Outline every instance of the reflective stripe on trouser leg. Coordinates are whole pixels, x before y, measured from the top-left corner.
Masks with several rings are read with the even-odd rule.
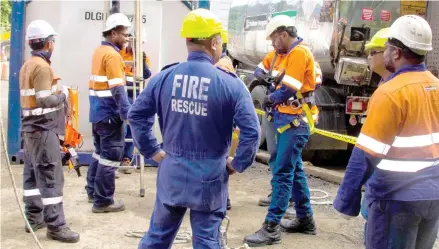
[[[271,184],[273,189],[272,198],[266,219],[268,221],[279,223],[284,215],[289,203],[293,187],[293,180],[295,189],[293,193],[294,197],[295,205],[301,209],[300,211],[296,209],[297,217],[302,218],[304,212],[309,214],[307,216],[312,215],[310,204],[308,184],[306,184],[306,180],[301,163],[301,155],[303,148],[307,142],[309,135],[296,135],[294,129],[289,129],[281,134],[277,133],[277,153],[276,160],[272,168],[272,176]]]
[[[87,173],[87,184],[85,188],[87,192],[88,197],[90,198],[94,198],[95,190],[94,188],[96,173],[98,166],[98,162],[100,158],[100,139],[99,135],[95,132],[95,124],[92,124],[92,129],[94,148],[95,146],[95,152],[93,152],[89,165]]]
[[[156,195],[156,199],[153,211],[150,222],[149,230],[143,237],[139,243],[138,249],[170,249],[172,245],[174,239],[182,222],[186,211],[186,207],[173,207],[162,203],[158,195]],[[194,229],[194,226],[191,227]]]
[[[122,157],[124,144],[125,133],[123,123],[101,122],[95,124],[95,130],[100,139],[100,157],[96,173],[94,189],[95,198],[94,205],[97,207],[104,207],[114,203],[113,197],[115,190],[115,175],[116,167],[120,165]]]
[[[31,225],[35,225],[43,223],[44,220],[43,215],[43,206],[39,189],[37,183],[33,166],[31,162],[31,158],[25,144],[24,147],[24,157],[23,180],[23,200],[25,204],[25,213]]]
[[[29,152],[32,162],[34,162],[34,167],[37,184],[38,185],[41,196],[42,203],[44,207],[44,220],[50,230],[56,230],[65,227],[66,225],[63,207],[63,195],[64,177],[62,169],[58,135],[51,131],[39,131],[32,133],[24,133],[25,143]]]

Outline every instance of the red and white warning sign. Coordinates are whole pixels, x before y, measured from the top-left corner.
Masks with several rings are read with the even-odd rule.
[[[362,20],[371,21],[373,21],[373,9],[369,8],[363,8],[362,11]]]
[[[382,10],[380,14],[380,16],[381,20],[385,22],[389,22],[391,19],[391,12],[387,10]]]

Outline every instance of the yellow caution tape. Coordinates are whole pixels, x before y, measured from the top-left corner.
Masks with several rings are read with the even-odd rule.
[[[357,140],[357,138],[352,136],[337,133],[323,130],[316,128],[314,128],[314,132],[323,136],[331,138],[344,142],[349,143],[355,145]]]
[[[332,138],[340,141],[356,145],[357,138],[352,136],[337,133],[323,130],[321,129],[315,128],[314,123],[311,112],[307,104],[303,104],[303,109],[305,112],[308,122],[310,126],[310,130],[311,134],[316,133],[326,137]],[[289,124],[282,127],[278,128],[278,132],[281,133],[285,131],[290,128],[291,128],[291,124]],[[256,109],[257,114],[261,115],[265,115],[265,111],[259,110],[261,109]]]

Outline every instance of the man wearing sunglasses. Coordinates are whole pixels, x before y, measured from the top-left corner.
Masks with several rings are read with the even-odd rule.
[[[344,178],[334,202],[334,208],[345,216],[350,217],[356,216],[360,213],[361,187],[367,180],[367,203],[368,211],[366,237],[366,249],[396,248],[406,248],[429,249],[433,248],[439,225],[439,155],[439,80],[428,71],[424,62],[427,52],[432,50],[432,31],[428,23],[421,17],[414,15],[406,15],[397,19],[391,26],[383,55],[385,68],[392,73],[385,83],[376,90],[371,99],[368,110],[368,115],[348,164]]]

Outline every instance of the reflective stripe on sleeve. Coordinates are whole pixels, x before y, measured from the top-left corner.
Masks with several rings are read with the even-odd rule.
[[[130,76],[128,76],[127,75],[126,80],[130,82],[134,82],[134,78]]]
[[[97,82],[107,82],[108,80],[106,76],[91,75],[90,78],[90,80]]]
[[[266,69],[265,68],[262,62],[258,64],[258,68],[262,69],[265,73],[268,73],[268,70]]]
[[[408,148],[413,147],[419,147],[428,146],[439,143],[439,133],[430,133],[432,134],[414,136],[406,137],[395,137],[395,139],[392,145],[392,147]]]
[[[45,198],[42,198],[42,202],[44,206],[50,205],[54,205],[57,204],[62,203],[63,199],[63,197],[61,196],[57,197]]]
[[[49,96],[53,93],[52,92],[51,90],[41,90],[43,91],[36,92],[35,96],[37,97],[35,98],[44,98]]]
[[[378,141],[366,135],[361,133],[359,137],[358,136],[357,144],[358,144],[378,154],[386,155],[390,149],[391,146],[384,143]]]
[[[401,172],[416,172],[423,169],[434,166],[439,166],[439,160],[433,161],[417,161],[399,160],[395,160],[383,159],[377,166],[377,168],[384,170],[390,171]]]
[[[34,88],[30,89],[24,89],[20,90],[20,95],[25,97],[28,96],[32,96],[36,95],[37,98],[47,97],[48,96],[52,93],[56,92],[58,89],[57,85],[53,85],[51,88],[51,90],[43,90],[36,93]]]
[[[23,191],[23,195],[27,197],[34,196],[39,196],[40,194],[40,193],[39,189],[28,189],[30,190],[25,190]]]
[[[119,84],[123,84],[124,83],[123,78],[116,78],[108,80],[109,87],[110,86]]]
[[[303,84],[299,81],[291,76],[285,75],[283,78],[283,83],[287,85],[287,86],[296,90],[300,90],[302,88]]]

